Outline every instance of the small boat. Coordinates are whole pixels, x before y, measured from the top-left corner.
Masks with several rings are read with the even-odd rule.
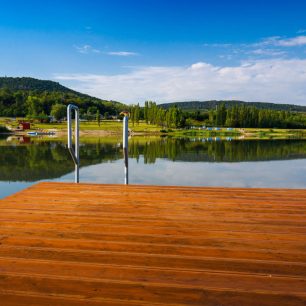
[[[33,136],[37,136],[38,134],[38,132],[32,131],[31,132],[27,132],[27,135]]]
[[[48,135],[55,135],[55,132],[45,132],[31,131],[32,132],[28,132],[27,135],[32,136]]]

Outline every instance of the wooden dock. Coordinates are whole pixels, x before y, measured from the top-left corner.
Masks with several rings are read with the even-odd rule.
[[[82,305],[91,306],[170,305],[261,306],[265,305],[282,306],[306,305],[306,190],[213,188],[138,186],[50,183],[40,183],[0,201],[0,306],[7,306],[63,306]]]

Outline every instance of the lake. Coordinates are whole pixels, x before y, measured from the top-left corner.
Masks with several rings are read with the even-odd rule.
[[[160,137],[132,137],[129,141],[129,184],[175,185],[198,186],[256,187],[297,188],[306,188],[306,141],[297,139],[277,140],[243,140],[211,138],[182,138]],[[43,181],[57,181],[74,182],[74,165],[67,149],[65,139],[18,137],[0,137],[0,198],[21,190],[36,182]],[[104,183],[109,184],[124,184],[124,166],[122,154],[122,142],[120,138],[81,138],[80,153],[81,164],[80,175],[80,182]]]

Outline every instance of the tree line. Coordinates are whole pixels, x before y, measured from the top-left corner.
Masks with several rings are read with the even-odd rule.
[[[208,111],[203,111],[197,110],[193,112],[189,112],[183,111],[175,105],[173,105],[169,108],[164,108],[151,101],[146,101],[144,107],[140,107],[139,104],[130,106],[130,119],[133,125],[138,124],[140,120],[142,120],[149,124],[159,125],[163,128],[187,128],[197,125],[240,128],[306,128],[306,117],[304,113],[297,112],[270,110],[272,109],[259,109],[253,106],[240,105],[238,104],[228,108],[227,109],[224,103],[217,106],[216,109]]]
[[[150,101],[146,101],[144,107],[140,107],[139,104],[130,106],[129,113],[130,111],[130,119],[133,125],[138,124],[140,120],[142,120],[149,124],[161,126],[163,128],[177,128],[184,127],[185,125],[186,116],[181,109],[180,109],[175,105],[168,109],[163,108],[158,106],[155,102]]]
[[[149,124],[157,125],[163,128],[187,128],[196,125],[214,126],[240,128],[246,127],[261,128],[306,128],[306,120],[305,113],[289,111],[283,111],[268,109],[260,109],[254,106],[249,106],[245,104],[237,104],[230,107],[226,107],[225,103],[217,105],[215,109],[207,110],[197,110],[193,112],[184,111],[175,104],[168,108],[165,108],[152,101],[146,101],[143,107],[138,104],[129,106],[116,102],[103,100],[74,92],[41,91],[29,90],[12,90],[8,88],[0,88],[0,116],[5,117],[26,117],[43,120],[48,120],[50,115],[59,120],[66,116],[66,106],[71,103],[75,104],[79,107],[81,117],[90,120],[96,120],[100,126],[101,114],[106,118],[110,116],[117,116],[123,110],[129,110],[132,124],[138,124],[142,120]]]
[[[297,105],[291,104],[284,104],[264,102],[248,102],[236,100],[211,100],[209,101],[196,101],[176,102],[160,104],[161,107],[167,109],[175,104],[184,111],[206,110],[215,109],[221,104],[225,104],[226,108],[230,108],[236,105],[241,106],[245,105],[246,106],[253,106],[258,109],[269,109],[281,111],[305,112],[306,112],[306,106]]]
[[[235,127],[242,128],[246,127],[253,128],[306,128],[306,119],[305,114],[287,111],[278,111],[270,109],[259,109],[253,106],[240,105],[236,105],[227,109],[224,104],[222,104],[218,106],[217,105],[216,110],[209,110],[209,122],[217,126]]]

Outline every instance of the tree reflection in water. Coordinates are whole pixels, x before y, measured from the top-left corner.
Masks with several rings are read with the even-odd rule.
[[[156,159],[166,159],[174,161],[201,162],[234,162],[257,161],[279,160],[298,159],[306,158],[306,140],[225,140],[217,141],[210,139],[172,138],[167,137],[163,138],[131,138],[129,142],[129,158],[135,159],[139,162],[142,156],[145,164],[151,164],[156,162]],[[44,141],[34,142],[27,138],[21,138],[16,142],[7,142],[6,139],[0,139],[0,181],[25,181],[30,182],[45,179],[52,179],[60,177],[74,170],[74,166],[66,146],[66,142],[56,141]],[[111,141],[109,140],[105,141],[101,138],[92,143],[81,142],[80,151],[81,167],[117,160],[123,158],[122,147],[117,140]]]

